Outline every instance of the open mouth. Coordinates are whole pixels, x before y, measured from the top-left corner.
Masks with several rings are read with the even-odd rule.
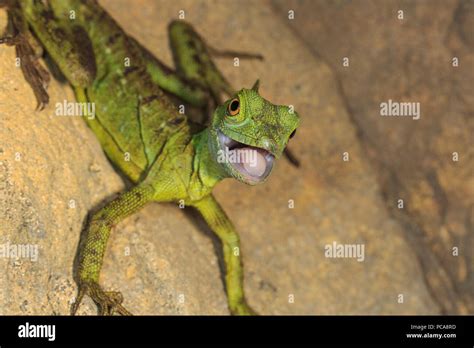
[[[268,151],[262,148],[256,147],[239,142],[225,135],[225,134],[218,130],[218,134],[221,154],[222,154],[220,162],[225,162],[229,164],[237,171],[248,181],[252,183],[257,183],[263,181],[270,173],[273,167],[275,157]]]

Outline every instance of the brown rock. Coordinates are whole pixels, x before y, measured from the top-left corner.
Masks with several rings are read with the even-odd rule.
[[[240,232],[244,257],[247,295],[250,303],[259,313],[270,314],[438,313],[438,308],[426,288],[416,256],[403,238],[400,226],[387,212],[374,175],[338,91],[336,82],[328,66],[310,52],[275,13],[267,2],[182,2],[120,1],[103,1],[104,5],[125,29],[157,55],[170,63],[165,27],[183,8],[187,18],[213,46],[259,52],[265,55],[265,62],[243,60],[237,69],[230,60],[222,59],[217,63],[234,86],[250,87],[256,78],[261,78],[261,94],[273,102],[294,105],[303,118],[302,125],[290,146],[304,163],[299,171],[282,159],[269,181],[258,187],[251,187],[229,180],[216,187],[215,193]],[[40,252],[38,262],[22,260],[18,266],[10,259],[0,260],[6,264],[0,291],[0,314],[67,314],[76,290],[72,277],[72,264],[82,226],[88,211],[124,188],[123,184],[106,159],[92,133],[81,119],[54,116],[54,103],[73,98],[70,88],[53,81],[49,89],[52,102],[43,112],[34,112],[35,100],[19,69],[13,68],[14,49],[0,46],[0,110],[3,122],[1,135],[2,217],[0,236],[2,242],[39,244]],[[102,276],[103,287],[122,290],[127,308],[137,314],[228,314],[218,262],[209,230],[197,219],[170,204],[151,204],[140,212],[118,225],[111,237]],[[365,245],[365,260],[325,258],[324,247],[334,241],[341,243],[361,243]],[[80,308],[81,313],[94,314],[96,307],[89,301]],[[344,162],[341,155],[349,151],[350,161]],[[294,200],[295,208],[288,209],[289,199]],[[404,294],[404,303],[398,303],[398,294]],[[75,209],[68,207],[71,199],[75,201]],[[16,152],[21,153],[21,160],[15,161]],[[182,293],[186,301],[178,303]]]
[[[473,82],[474,76],[474,5],[472,1],[439,1],[421,2],[377,1],[360,2],[296,1],[273,1],[274,6],[283,18],[286,8],[294,9],[296,21],[286,21],[313,53],[323,58],[334,70],[339,81],[346,105],[367,154],[366,158],[373,164],[386,203],[392,216],[401,223],[405,238],[422,265],[424,280],[443,313],[474,313],[474,261],[473,214],[474,198],[473,123],[474,103]],[[380,116],[380,103],[389,100],[404,102],[419,102],[421,107],[421,117],[418,121],[410,118]],[[405,207],[402,211],[396,207],[397,199],[403,199]],[[344,67],[342,63],[343,57],[348,57],[351,65]],[[398,19],[398,10],[403,10],[404,20]],[[453,256],[453,248],[458,248],[460,256]],[[455,56],[459,61],[459,66],[452,66]],[[452,161],[455,151],[459,156],[459,161]]]

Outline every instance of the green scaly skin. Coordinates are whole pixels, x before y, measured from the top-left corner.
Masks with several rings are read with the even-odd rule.
[[[286,106],[274,105],[259,95],[257,82],[252,89],[245,89],[235,92],[213,63],[210,54],[233,55],[249,58],[262,58],[256,55],[210,49],[188,23],[174,20],[169,27],[169,35],[176,71],[169,69],[125,33],[109,15],[94,1],[63,0],[59,1],[44,1],[22,0],[8,2],[11,22],[26,23],[28,28],[17,28],[15,44],[33,45],[31,34],[27,33],[31,29],[74,89],[78,102],[96,103],[95,119],[87,119],[87,123],[96,135],[108,157],[133,183],[133,187],[92,215],[87,230],[87,237],[81,253],[78,274],[79,294],[71,312],[75,314],[85,294],[90,296],[98,306],[100,314],[131,314],[122,305],[123,299],[121,293],[104,291],[99,284],[99,276],[107,243],[112,227],[150,202],[182,202],[197,209],[222,242],[226,272],[225,280],[230,313],[241,315],[255,313],[246,302],[243,287],[243,273],[239,237],[232,223],[212,194],[213,187],[224,178],[234,178],[251,186],[265,181],[273,167],[273,161],[281,156],[290,137],[298,127],[299,117]],[[216,107],[210,126],[195,134],[187,118],[179,114],[162,89],[195,106],[207,105],[210,100],[219,101],[223,92],[232,97]],[[219,150],[236,145],[259,152],[265,171],[257,176],[233,163],[218,163]],[[48,102],[40,98],[45,92],[42,76],[33,69],[25,77],[36,80],[38,103]],[[75,19],[70,19],[70,11],[74,11]]]

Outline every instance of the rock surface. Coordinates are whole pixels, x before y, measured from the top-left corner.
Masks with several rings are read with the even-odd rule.
[[[272,3],[280,14],[286,13],[290,7],[296,14],[297,21],[286,21],[314,54],[323,58],[333,69],[340,84],[342,94],[366,154],[365,158],[373,164],[389,212],[400,222],[406,239],[420,261],[427,286],[443,313],[474,313],[474,181],[474,87],[474,2],[452,0],[427,2],[393,1],[364,1],[363,7],[360,2],[299,1],[276,1]],[[389,101],[420,102],[421,116],[419,120],[397,117],[380,117],[380,103]],[[398,209],[397,202],[401,198],[404,202],[404,209]],[[343,66],[343,57],[349,58],[349,66]]]
[[[261,78],[261,95],[275,103],[292,104],[302,117],[302,125],[289,146],[302,159],[303,167],[297,170],[281,159],[267,184],[256,187],[249,187],[231,180],[225,181],[214,192],[240,233],[244,258],[247,296],[251,305],[261,314],[439,314],[440,308],[427,289],[416,253],[404,238],[403,226],[388,211],[375,174],[339,91],[337,82],[329,66],[311,52],[293,32],[269,2],[178,1],[174,2],[120,1],[101,2],[127,31],[167,63],[171,62],[166,30],[168,22],[184,9],[186,17],[212,46],[260,52],[265,55],[265,62],[241,60],[239,67],[234,67],[232,60],[220,59],[218,65],[234,86],[250,87],[256,78]],[[38,261],[7,258],[0,259],[4,269],[0,278],[0,314],[67,314],[77,289],[72,277],[72,266],[80,234],[88,211],[108,200],[124,188],[124,184],[107,160],[93,134],[80,118],[54,116],[54,103],[73,99],[71,88],[53,81],[49,89],[51,103],[45,110],[35,113],[35,99],[20,70],[14,67],[14,48],[0,46],[1,180],[1,208],[0,243],[32,244],[40,246]],[[101,281],[105,288],[122,290],[126,307],[136,314],[227,314],[228,310],[216,251],[216,240],[200,220],[170,204],[150,204],[144,209],[117,226],[110,239]],[[365,260],[325,258],[325,245],[335,242],[346,244],[360,243],[365,246]],[[95,314],[96,308],[88,299],[80,308],[81,314]],[[350,161],[343,161],[343,152],[350,152]],[[5,23],[5,12],[0,12],[0,23]],[[294,200],[294,209],[289,209],[289,200]]]

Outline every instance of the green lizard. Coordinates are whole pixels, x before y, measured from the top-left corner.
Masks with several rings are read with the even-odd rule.
[[[219,51],[208,46],[188,23],[174,20],[169,26],[169,35],[176,71],[171,70],[153,56],[136,41],[127,35],[111,17],[93,0],[81,1],[77,0],[45,1],[21,0],[7,2],[12,34],[0,40],[5,43],[16,45],[17,53],[22,60],[23,73],[35,92],[40,108],[48,103],[47,84],[49,75],[36,61],[41,51],[33,42],[37,39],[72,86],[78,102],[96,103],[96,114],[94,118],[86,118],[88,125],[96,135],[108,157],[133,183],[132,187],[91,216],[78,267],[78,294],[70,312],[75,314],[84,296],[89,295],[97,305],[100,314],[131,314],[122,304],[123,298],[119,292],[104,291],[99,284],[99,276],[108,239],[112,228],[126,217],[136,212],[148,202],[181,202],[196,209],[222,242],[225,267],[225,284],[230,312],[239,315],[254,313],[244,297],[243,276],[239,237],[233,225],[212,194],[213,187],[224,178],[233,178],[250,185],[262,183],[269,176],[276,158],[280,157],[299,123],[299,116],[289,106],[275,105],[261,97],[258,91],[258,80],[252,88],[235,91],[218,70],[211,59],[211,55],[239,56],[243,58],[261,58],[260,56],[230,51]],[[180,114],[169,98],[169,93],[191,105],[204,107],[214,101],[216,105],[208,128],[197,130],[185,115]],[[247,153],[254,162],[221,160],[218,156]],[[225,101],[221,100],[222,93],[231,97]]]

